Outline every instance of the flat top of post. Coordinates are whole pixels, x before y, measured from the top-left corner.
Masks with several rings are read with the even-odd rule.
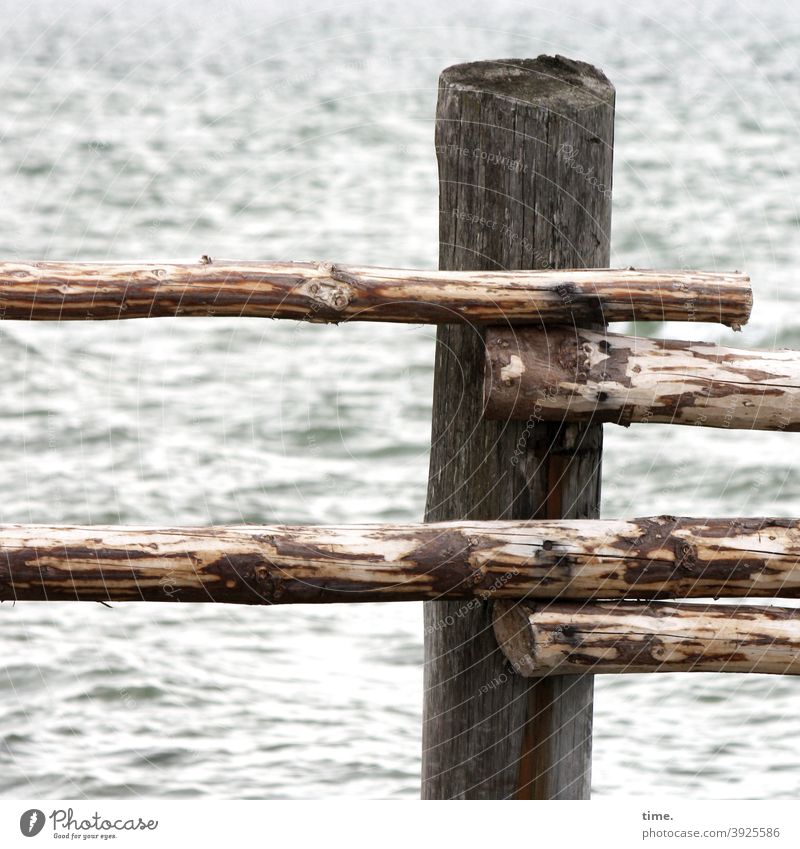
[[[590,64],[560,56],[541,55],[534,59],[508,59],[474,62],[455,65],[444,70],[440,77],[440,85],[447,85],[555,108],[560,104],[575,109],[595,107],[599,102],[613,104],[615,90],[604,73]]]

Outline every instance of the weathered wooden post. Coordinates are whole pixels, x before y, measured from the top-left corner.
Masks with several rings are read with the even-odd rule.
[[[615,90],[603,74],[592,66],[560,57],[541,56],[533,60],[486,61],[450,67],[441,74],[436,129],[440,182],[440,269],[489,270],[608,267]],[[474,606],[450,600],[425,604],[425,687],[422,783],[422,798],[588,798],[590,786],[593,681],[590,675],[555,677],[533,682],[512,672],[495,642],[489,601]],[[426,520],[467,519],[591,518],[598,515],[602,426],[483,420],[484,333],[479,327],[447,325],[438,329],[433,408],[432,446]],[[505,330],[510,347],[526,330]],[[571,289],[565,285],[562,295],[568,303]]]

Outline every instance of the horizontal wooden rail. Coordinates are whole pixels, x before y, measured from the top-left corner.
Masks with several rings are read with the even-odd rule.
[[[800,522],[778,519],[697,520],[664,517],[623,521],[589,520],[552,520],[529,522],[455,522],[380,526],[155,528],[0,525],[0,600],[178,601],[262,604],[510,598],[591,599],[733,596],[800,596]]]
[[[247,262],[203,260],[193,264],[82,263],[70,262],[0,262],[0,318],[36,320],[118,319],[186,315],[250,316],[328,322],[356,320],[420,323],[553,323],[578,321],[685,320],[720,322],[737,328],[747,322],[753,300],[748,276],[738,273],[613,270],[481,272],[427,271],[358,267],[315,262]]]
[[[597,603],[584,605],[557,603],[545,606],[521,602],[495,614],[494,628],[499,642],[513,669],[525,677],[538,677],[549,674],[672,672],[731,672],[800,674],[800,610],[776,607],[688,604]]]
[[[545,421],[636,423],[666,423],[723,428],[800,431],[800,353],[791,351],[743,351],[706,343],[640,338],[580,329],[560,327],[527,332],[509,343],[508,334],[489,328],[486,340],[485,415],[491,419],[528,418]]]

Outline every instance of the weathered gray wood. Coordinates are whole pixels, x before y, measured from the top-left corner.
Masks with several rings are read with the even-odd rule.
[[[800,431],[800,353],[791,351],[744,351],[711,344],[624,336],[575,328],[558,327],[544,331],[530,330],[511,339],[505,334],[487,330],[486,417],[503,420],[512,418],[550,421],[636,423],[668,423],[722,428]]]
[[[171,316],[242,316],[293,319],[317,322],[368,321],[425,323],[494,322],[513,324],[583,321],[688,320],[718,321],[736,327],[748,321],[752,299],[748,277],[742,274],[689,271],[584,270],[508,272],[491,268],[478,273],[347,266],[320,262],[242,262],[206,259],[196,263],[0,262],[0,317],[7,319],[48,320],[126,319]]]
[[[792,608],[690,604],[674,605],[621,602],[579,605],[553,604],[544,606],[522,603],[512,613],[496,623],[496,633],[506,655],[518,674],[529,677],[609,673],[676,672],[719,672],[800,674],[800,610]]]
[[[435,623],[435,630],[446,630],[489,599],[592,599],[733,596],[800,596],[800,522],[777,519],[694,520],[659,517],[626,521],[574,520],[527,522],[471,522],[333,527],[281,526],[154,528],[87,526],[0,525],[0,600],[163,601],[270,604],[396,601],[460,598],[457,615]]]
[[[449,270],[553,269],[608,266],[615,91],[603,73],[584,63],[544,56],[534,60],[513,60],[454,66],[441,75],[436,130],[440,180],[440,267]],[[491,631],[492,614],[488,603],[463,615],[457,602],[436,602],[425,605],[425,695],[423,725],[423,798],[586,798],[590,792],[592,680],[559,678],[534,685],[511,673]],[[445,326],[438,329],[427,520],[468,519],[592,518],[598,514],[602,429],[484,421],[483,416],[484,337],[479,327]]]

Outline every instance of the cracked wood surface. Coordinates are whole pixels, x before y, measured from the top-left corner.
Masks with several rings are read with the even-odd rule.
[[[575,268],[606,268],[609,262],[615,90],[601,70],[558,55],[471,63],[447,68],[440,77],[435,146],[439,166],[440,268],[450,271],[554,270],[556,278]],[[563,676],[535,683],[511,674],[491,628],[493,602],[463,611],[461,602],[437,601],[425,605],[425,659],[423,725],[422,794],[424,798],[495,799],[576,799],[589,797],[591,764],[592,678]],[[602,427],[487,421],[483,416],[484,327],[448,325],[437,330],[427,521],[596,517],[599,504]],[[603,323],[609,311],[592,308],[579,316],[573,290],[562,287],[559,297],[570,312],[567,322]],[[678,289],[683,318],[692,296]],[[619,306],[633,307],[631,296],[624,296]],[[721,302],[712,298],[711,310],[716,316]]]
[[[493,419],[526,419],[531,416],[546,421],[634,423],[666,423],[723,428],[800,431],[800,353],[791,351],[747,351],[698,342],[651,339],[558,326],[544,331],[530,330],[516,336],[491,329],[487,330],[485,386],[486,416]]]
[[[179,601],[266,604],[397,601],[456,599],[469,603],[454,606],[459,622],[488,599],[597,599],[732,596],[800,596],[800,522],[780,519],[721,519],[705,521],[658,517],[625,521],[579,520],[520,522],[452,522],[425,524],[323,527],[293,526],[182,528],[0,525],[0,600]],[[452,610],[428,624],[434,631],[443,629]]]
[[[739,327],[748,320],[752,299],[748,276],[742,274],[689,271],[588,270],[542,271],[428,271],[350,266],[321,262],[244,262],[208,259],[195,263],[0,262],[0,319],[61,320],[124,319],[175,316],[242,316],[292,319],[316,322],[371,321],[422,323],[553,323],[579,321],[680,320],[713,321]]]
[[[544,606],[522,603],[495,620],[495,632],[512,667],[522,676],[660,672],[720,672],[800,674],[800,610],[793,608],[691,604],[671,605],[661,603],[641,604],[623,602],[576,605],[553,604]]]

